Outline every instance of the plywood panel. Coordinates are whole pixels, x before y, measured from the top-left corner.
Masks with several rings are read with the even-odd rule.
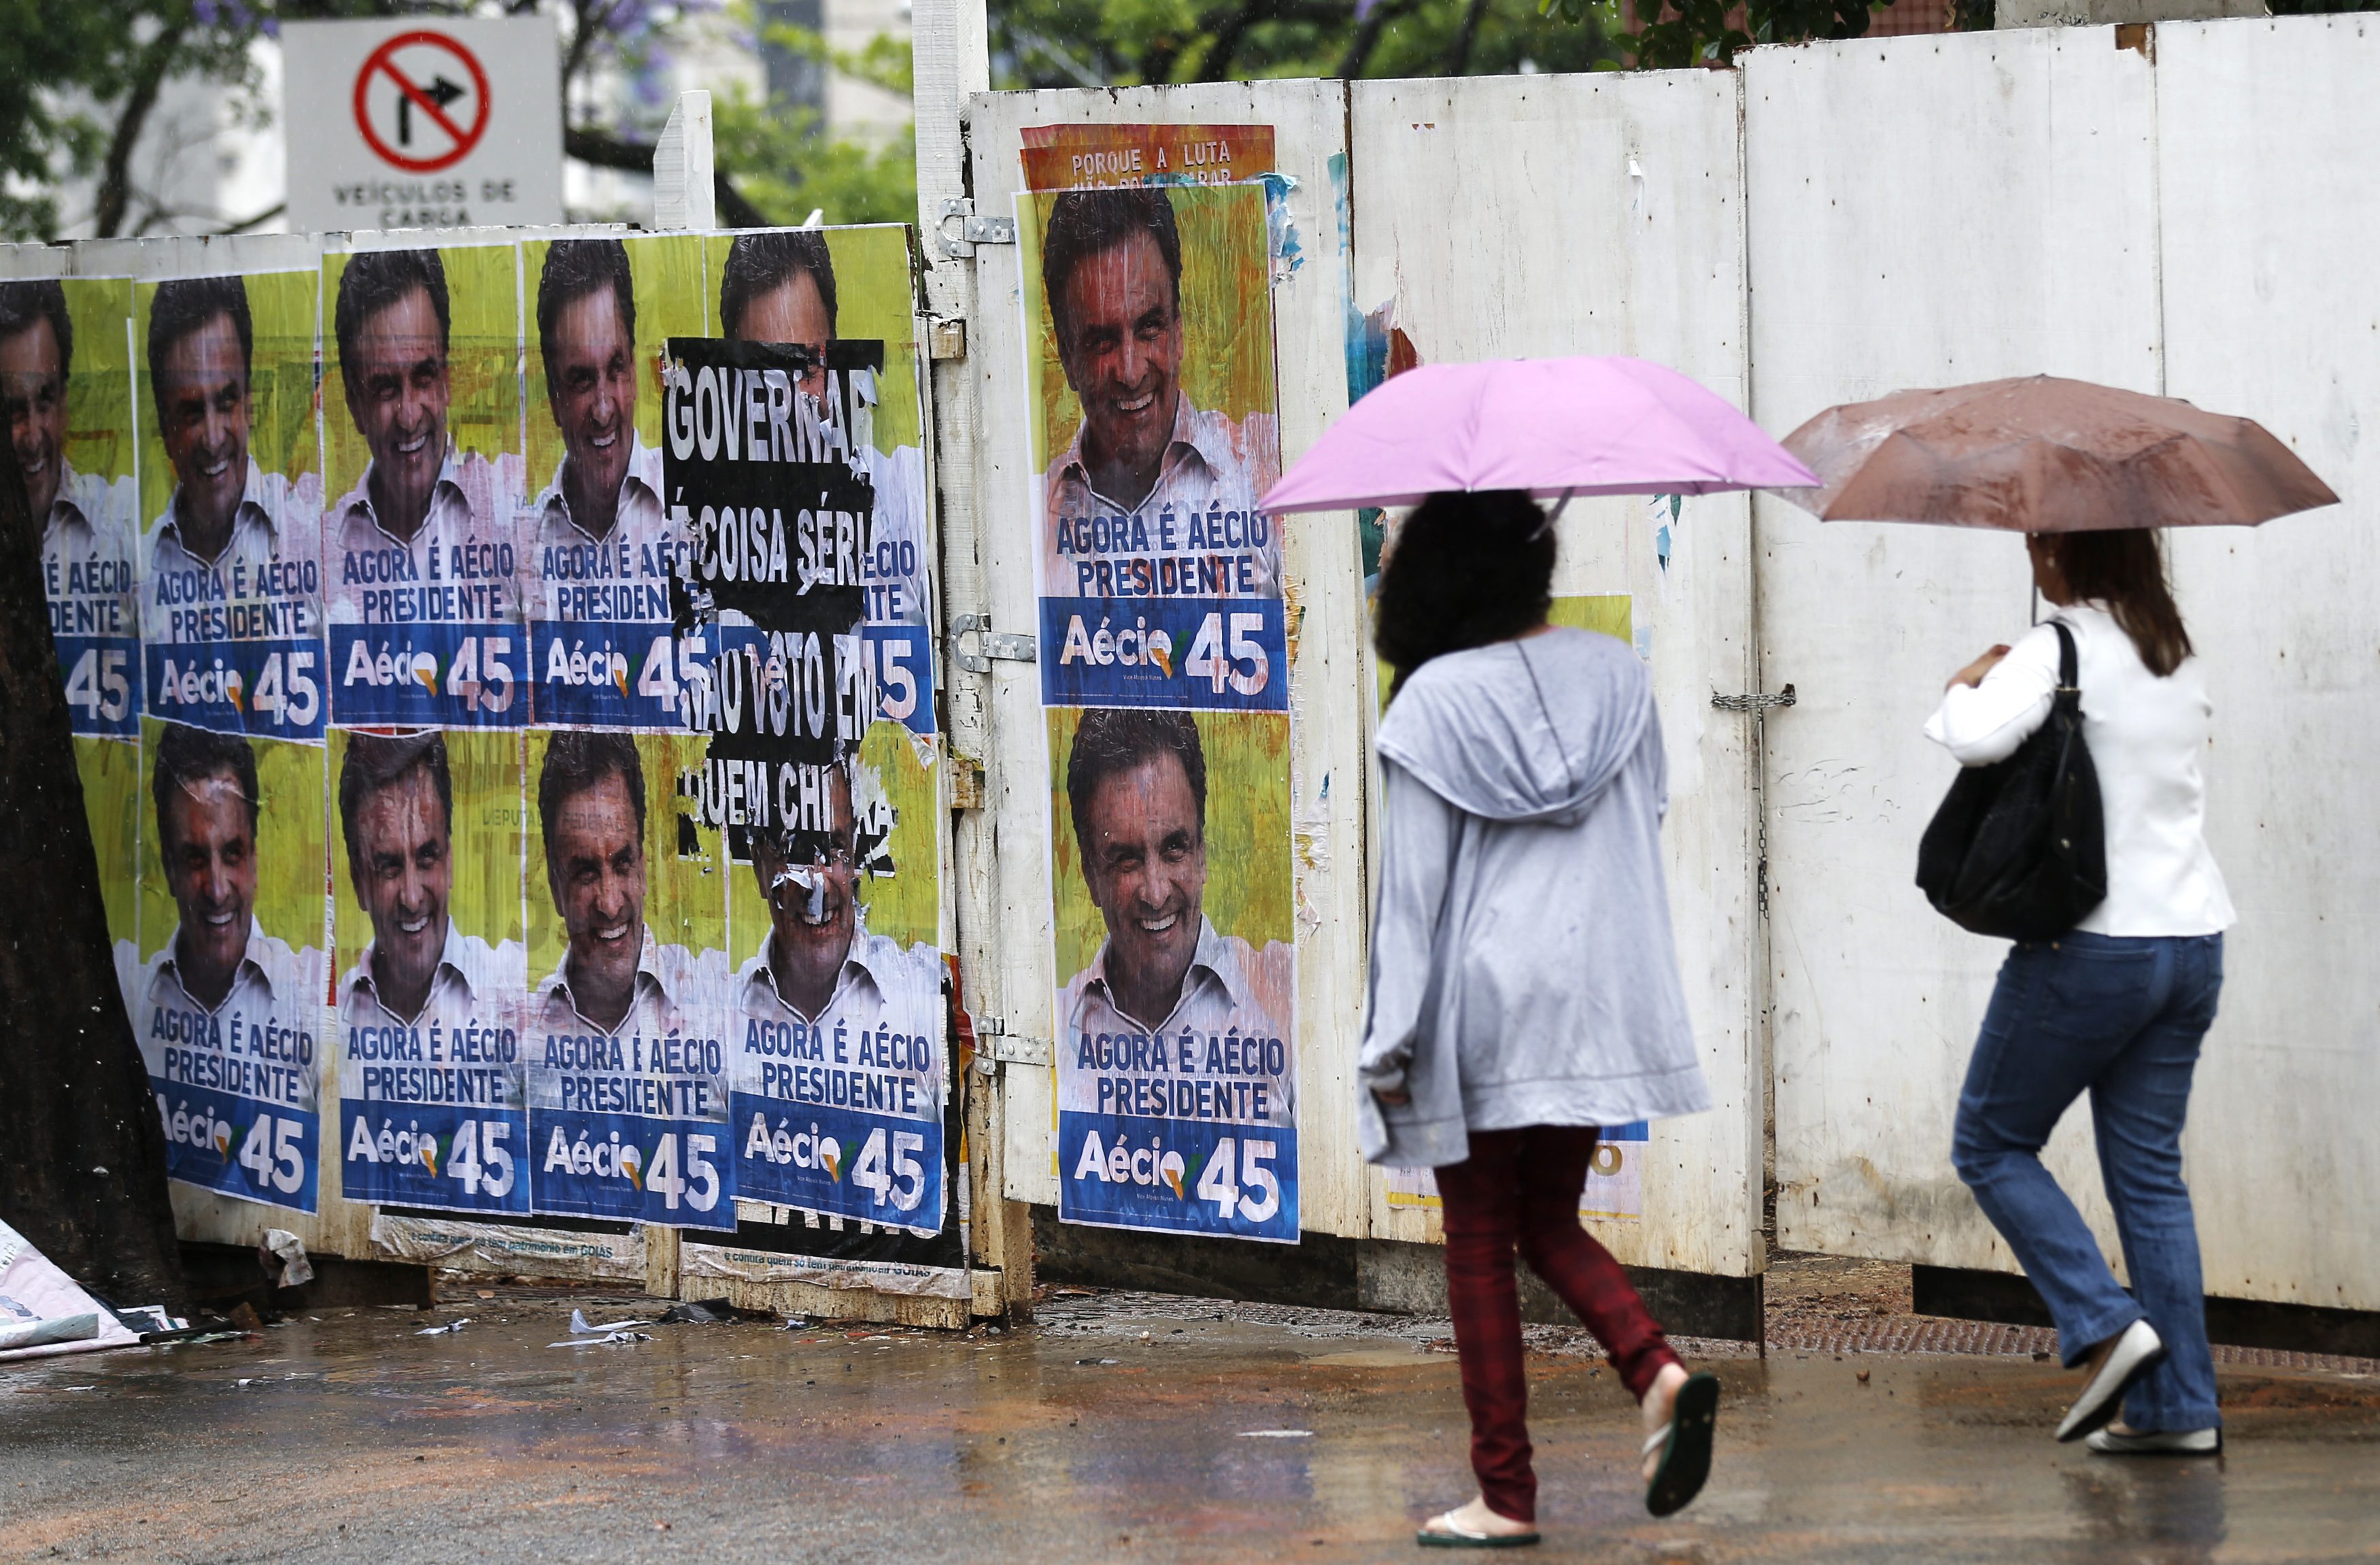
[[[1829,524],[1767,496],[1755,509],[1763,681],[1794,685],[1800,704],[1768,720],[1767,775],[1779,1238],[1786,1248],[2008,1268],[2010,1256],[1951,1171],[1949,1141],[1957,1092],[2003,944],[1965,934],[1933,914],[1912,883],[1917,839],[1956,767],[1918,732],[1951,671],[2030,623],[2029,576],[2017,538],[1903,526]],[[2151,66],[2141,53],[2116,48],[2112,28],[1914,37],[1753,52],[1744,64],[1755,417],[1780,435],[1828,405],[1912,387],[2046,371],[2154,391],[2159,380]],[[2071,1116],[2052,1144],[2052,1165],[2107,1232],[2084,1121]]]
[[[2380,440],[2366,443],[2361,424],[2380,403],[2380,290],[2367,260],[2380,249],[2380,173],[2367,157],[2329,157],[2314,149],[2371,147],[2380,136],[2380,23],[2343,15],[2158,26],[2156,72],[2168,392],[2204,406],[2255,416],[2324,475],[2347,503],[2249,532],[2213,528],[2174,540],[2178,591],[2216,706],[2208,832],[2240,916],[2228,940],[2224,1008],[2204,1052],[2186,1152],[2210,1292],[2326,1305],[2380,1309],[2380,1256],[2363,1199],[2380,1187],[2380,1141],[2369,1106],[2380,1099],[2380,971],[2369,958],[2380,931],[2380,794],[2371,782],[2380,735],[2373,677],[2380,662],[2380,551],[2372,497],[2380,491]]]
[[[1725,72],[1361,82],[1354,88],[1352,149],[1355,310],[1390,308],[1425,362],[1573,354],[1631,354],[1670,365],[1742,406],[1747,392],[1740,108],[1736,78]],[[1675,930],[1703,1063],[1718,1105],[1713,1113],[1656,1124],[1645,1170],[1643,1219],[1597,1229],[1625,1262],[1738,1276],[1758,1271],[1763,1088],[1757,1023],[1748,719],[1712,710],[1711,695],[1752,689],[1748,506],[1741,495],[1688,500],[1676,518],[1639,499],[1574,502],[1561,523],[1560,594],[1632,594],[1637,645],[1649,654],[1670,767],[1671,807],[1664,834]],[[1415,1241],[1437,1238],[1429,1213],[1390,1207],[1377,1172],[1372,1182],[1375,1232]],[[1671,552],[1664,564],[1658,540],[1665,521]]]
[[[1354,1148],[1352,1073],[1363,1002],[1363,690],[1361,585],[1352,517],[1321,516],[1293,519],[1283,540],[1295,647],[1291,683],[1293,820],[1297,841],[1298,1047],[1304,1228],[1353,1236],[1367,1228],[1362,1169]],[[1294,461],[1346,401],[1342,337],[1344,251],[1331,194],[1331,161],[1345,152],[1346,104],[1340,83],[1300,81],[1215,84],[1111,91],[988,94],[972,100],[968,142],[978,212],[1009,216],[1021,184],[1020,127],[1058,123],[1265,124],[1275,127],[1276,168],[1294,181],[1287,200],[1299,261],[1273,288],[1283,460]],[[995,973],[999,1001],[979,1001],[1020,1033],[1053,1037],[1047,751],[1035,666],[994,663],[986,784],[1001,929]],[[983,594],[996,628],[1028,634],[1036,624],[1018,249],[1005,246],[980,249],[968,357],[981,407],[977,461]],[[1006,1195],[1014,1199],[1055,1203],[1050,1071],[1006,1065]]]

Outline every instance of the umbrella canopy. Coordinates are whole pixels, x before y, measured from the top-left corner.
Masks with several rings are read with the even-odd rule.
[[[2257,523],[2339,499],[2293,452],[2252,419],[2205,412],[2186,402],[2042,375],[1937,390],[1904,391],[1878,400],[1830,407],[1789,435],[1784,447],[1817,472],[1823,486],[1785,495],[1827,520],[1902,521],[2040,532]]]
[[[1437,491],[1521,490],[1541,498],[1640,493],[1698,494],[1718,491],[1816,483],[1818,479],[1727,402],[1674,370],[1623,356],[1424,366],[1395,376],[1362,398],[1320,438],[1259,503],[1263,512],[1279,513],[1414,504]]]

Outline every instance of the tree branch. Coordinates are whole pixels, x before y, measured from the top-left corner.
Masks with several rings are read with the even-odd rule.
[[[275,203],[246,219],[227,224],[213,232],[220,237],[246,233],[284,213],[286,209],[286,201]]]
[[[1342,79],[1354,79],[1363,75],[1388,25],[1414,8],[1418,0],[1378,0],[1361,21],[1334,76]]]
[[[1488,0],[1470,0],[1451,53],[1447,75],[1467,76],[1477,34],[1488,6]]]
[[[1213,38],[1192,79],[1203,81],[1215,81],[1226,79],[1239,47],[1249,29],[1274,10],[1274,0],[1244,0],[1237,10],[1227,16],[1215,29]]]
[[[128,90],[107,151],[95,203],[94,230],[96,237],[111,237],[118,236],[130,200],[129,165],[132,153],[158,98],[160,89],[179,49],[185,25],[177,22],[167,25],[142,53],[133,70]]]
[[[627,141],[604,132],[573,127],[565,130],[565,154],[594,166],[650,175],[655,149],[652,145]],[[731,227],[760,227],[770,225],[770,220],[735,187],[727,171],[714,168],[714,198],[718,214],[723,225]]]

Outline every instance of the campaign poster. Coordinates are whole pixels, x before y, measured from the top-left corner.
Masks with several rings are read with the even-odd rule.
[[[322,263],[324,490],[332,498],[323,518],[331,721],[347,726],[522,727],[530,713],[528,635],[516,528],[526,500],[521,399],[518,252],[512,245],[373,249],[326,256]]]
[[[1265,195],[1259,185],[1075,190],[1022,195],[1017,201],[1028,257],[1025,291],[1044,703],[1054,706],[1123,705],[1286,711],[1286,661],[1280,523],[1255,509],[1281,470]]]
[[[1577,1210],[1581,1219],[1589,1221],[1639,1221],[1643,1215],[1643,1167],[1649,1142],[1649,1124],[1644,1121],[1603,1128],[1590,1164]],[[1390,1208],[1442,1210],[1442,1201],[1431,1168],[1386,1168],[1387,1203]]]
[[[135,585],[140,503],[136,490],[128,329],[133,285],[115,280],[43,278],[0,282],[0,397],[5,400],[31,516],[40,528],[43,582],[72,729],[77,736],[137,741],[139,731],[139,604]]]
[[[127,984],[129,1014],[164,1122],[169,1177],[224,1195],[312,1213],[319,1207],[319,1096],[326,980],[322,746],[151,718],[143,723],[139,944]]]
[[[862,424],[880,390],[885,344],[838,334],[823,343],[738,336],[674,341],[666,474],[693,516],[685,645],[712,635],[721,650],[698,677],[692,722],[709,740],[701,792],[705,823],[722,830],[760,904],[753,954],[737,970],[734,1105],[740,1195],[749,1200],[939,1231],[947,1195],[941,1120],[946,1098],[939,953],[864,928],[856,886],[885,854],[892,817],[879,776],[859,754],[880,709],[863,632],[877,541],[875,464]],[[815,297],[824,236],[814,231],[747,235],[725,276],[749,267],[754,286]],[[727,316],[746,329],[763,310],[729,294]]]
[[[1266,200],[1259,185],[1156,185],[1021,194],[1033,508],[1041,612],[1038,655],[1050,744],[1060,1218],[1084,1224],[1296,1243],[1299,1219],[1288,672],[1280,526],[1254,507],[1280,470]]]
[[[1027,191],[1111,188],[1159,184],[1229,184],[1257,178],[1275,169],[1274,127],[1265,125],[1100,124],[1030,126],[1022,129],[1022,161]]]
[[[135,286],[143,533],[139,582],[146,711],[162,720],[262,739],[320,741],[326,719],[322,537],[322,479],[315,415],[315,360],[319,273],[307,271],[186,278]]]
[[[523,1037],[533,1211],[697,1229],[735,1226],[727,1089],[725,873],[714,836],[699,828],[690,790],[702,772],[704,742],[691,734],[540,728],[528,734],[528,1007]]]
[[[528,985],[522,904],[522,737],[516,733],[469,728],[372,733],[334,728],[329,739],[336,987],[334,1038],[340,1115],[333,1145],[345,1199],[416,1208],[521,1216],[530,1212],[531,1173],[522,1024]]]
[[[677,649],[673,637],[669,582],[685,534],[662,489],[662,359],[668,338],[709,334],[704,238],[688,235],[538,240],[520,246],[525,345],[528,499],[517,528],[529,625],[528,665],[534,721],[543,726],[683,732]]]
[[[136,570],[140,516],[136,487],[130,339],[132,285],[123,280],[42,278],[0,282],[0,391],[40,541],[43,584],[113,943],[126,953],[136,937],[134,887],[138,879],[140,682],[141,677]]]

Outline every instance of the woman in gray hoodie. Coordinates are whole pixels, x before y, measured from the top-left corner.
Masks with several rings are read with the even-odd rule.
[[[1707,1474],[1718,1382],[1685,1371],[1616,1261],[1579,1224],[1580,1195],[1600,1127],[1707,1109],[1675,958],[1658,833],[1666,805],[1666,763],[1647,673],[1618,639],[1548,625],[1556,539],[1545,512],[1521,492],[1433,495],[1402,524],[1379,581],[1375,643],[1397,678],[1377,740],[1384,776],[1383,842],[1358,1112],[1363,1150],[1371,1162],[1434,1169],[1443,1207],[1449,1292],[1480,1497],[1424,1527],[1424,1545],[1493,1547],[1537,1541],[1513,1255],[1515,1248],[1594,1332],[1643,1411],[1648,1508],[1666,1515],[1692,1499]]]

